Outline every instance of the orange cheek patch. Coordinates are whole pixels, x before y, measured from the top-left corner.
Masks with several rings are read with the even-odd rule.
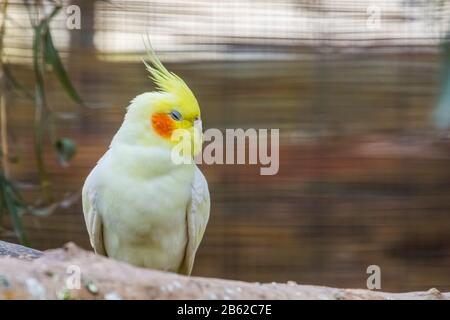
[[[172,135],[172,133],[175,129],[174,123],[173,121],[167,114],[163,113],[155,113],[157,114],[153,114],[151,120],[153,129],[161,136],[165,138],[170,138]]]

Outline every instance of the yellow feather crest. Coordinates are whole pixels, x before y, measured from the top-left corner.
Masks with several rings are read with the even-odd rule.
[[[168,71],[156,55],[151,45],[149,38],[147,34],[147,38],[144,42],[146,49],[147,54],[150,64],[143,60],[144,65],[145,64],[146,68],[150,74],[150,78],[154,81],[157,89],[164,92],[173,94],[179,98],[182,102],[192,105],[197,105],[197,101],[194,95],[190,89],[184,81],[178,76],[172,72]]]

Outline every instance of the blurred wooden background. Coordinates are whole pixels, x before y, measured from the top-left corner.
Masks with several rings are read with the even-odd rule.
[[[233,1],[164,1],[115,1],[111,4],[82,0],[71,2],[82,7],[82,30],[66,30],[64,14],[53,27],[58,33],[57,44],[76,86],[90,107],[81,110],[70,102],[56,80],[51,78],[48,90],[51,108],[62,111],[58,129],[59,135],[73,138],[78,143],[78,152],[70,167],[61,169],[49,145],[47,158],[54,189],[59,196],[79,190],[87,174],[105,151],[123,116],[129,101],[137,94],[154,89],[141,62],[143,47],[140,34],[148,31],[167,66],[186,80],[195,93],[202,108],[204,128],[281,128],[280,171],[276,176],[260,176],[258,165],[224,165],[202,166],[211,190],[212,206],[210,223],[199,252],[194,271],[196,275],[264,282],[293,280],[305,284],[365,288],[367,278],[366,267],[373,264],[381,266],[383,290],[392,291],[438,289],[450,291],[450,140],[434,131],[431,115],[437,99],[442,61],[439,46],[448,29],[449,6],[446,1]],[[39,249],[55,248],[69,241],[90,248],[79,202],[48,217],[24,217],[32,245]],[[10,92],[7,98],[12,151],[21,159],[11,167],[14,178],[25,182],[36,182],[32,143],[33,102]],[[7,53],[15,75],[29,87],[33,85],[30,66],[30,33],[23,27],[28,19],[18,1],[13,1],[15,24],[8,22]],[[382,17],[380,29],[373,30],[367,27],[368,7],[373,4],[379,5]],[[12,236],[2,236],[5,240],[16,241]],[[27,191],[31,199],[36,191]]]

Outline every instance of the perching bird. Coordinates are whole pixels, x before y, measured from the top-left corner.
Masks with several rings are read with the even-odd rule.
[[[122,125],[112,140],[108,150],[87,177],[82,192],[84,217],[92,246],[97,253],[138,266],[190,275],[196,252],[204,233],[209,217],[210,199],[207,181],[194,162],[187,164],[179,164],[173,161],[171,154],[176,142],[172,137],[177,129],[183,129],[190,133],[190,142],[194,146],[189,157],[194,157],[201,144],[201,134],[194,134],[201,126],[199,105],[193,93],[182,79],[166,69],[150,48],[149,53],[150,65],[144,62],[159,91],[140,94],[130,103]]]

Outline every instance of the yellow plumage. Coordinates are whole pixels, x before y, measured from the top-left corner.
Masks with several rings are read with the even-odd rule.
[[[173,94],[183,101],[186,105],[195,106],[200,115],[200,110],[198,107],[198,103],[194,95],[190,89],[186,84],[180,77],[173,73],[167,70],[156,55],[151,47],[150,42],[147,38],[146,46],[148,59],[152,63],[150,64],[143,60],[147,70],[150,74],[150,78],[154,81],[157,89],[163,92],[168,92]]]
[[[83,187],[83,210],[91,244],[97,253],[144,267],[190,274],[194,260],[196,251],[203,236],[209,216],[210,201],[207,182],[201,172],[193,162],[186,164],[177,164],[172,161],[172,150],[176,142],[172,138],[173,132],[180,128],[193,134],[200,121],[200,109],[193,93],[181,78],[170,72],[163,66],[152,50],[148,50],[150,62],[146,66],[159,91],[141,94],[132,101],[128,109],[122,125],[114,137],[108,150],[88,176]],[[199,143],[194,133],[191,138],[194,145]],[[192,158],[199,149],[193,148]]]

